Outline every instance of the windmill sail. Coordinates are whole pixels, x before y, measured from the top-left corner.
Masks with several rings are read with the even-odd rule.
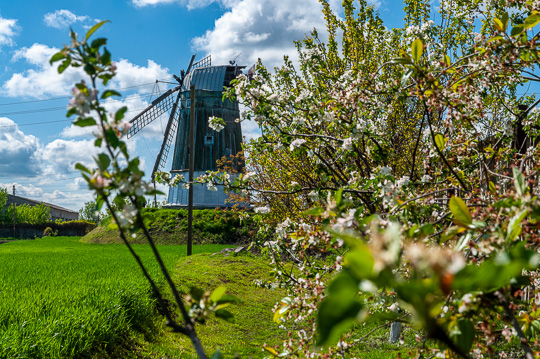
[[[179,94],[173,106],[167,126],[165,130],[164,139],[154,166],[152,173],[152,179],[157,171],[165,169],[165,166],[170,149],[173,141],[174,141],[178,125],[179,117],[178,105],[180,98],[180,94]]]
[[[180,85],[172,89],[170,89],[163,94],[157,98],[144,110],[130,121],[131,125],[132,125],[128,132],[128,139],[132,137],[146,126],[151,123],[162,115],[170,110],[173,106],[175,102],[175,98],[174,93],[180,90],[182,86]]]

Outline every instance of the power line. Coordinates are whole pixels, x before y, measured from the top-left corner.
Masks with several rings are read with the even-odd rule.
[[[43,108],[39,109],[25,110],[10,112],[0,113],[0,116],[8,116],[33,113],[48,112],[61,110],[65,110],[67,106],[63,106],[59,107],[55,107]],[[109,99],[102,102],[103,104],[116,102],[122,99],[135,99],[153,95],[153,92],[148,93],[133,95],[124,96],[116,99]],[[157,93],[160,94],[162,93]]]
[[[34,103],[39,102],[52,101],[62,99],[68,99],[72,97],[70,96],[58,96],[60,97],[56,97],[44,99],[31,100],[14,102],[8,103],[0,103],[0,106],[4,106],[22,104]],[[150,85],[155,84],[155,82],[151,83],[148,83],[120,88],[118,90],[120,91],[128,89],[130,89],[138,87],[142,87]],[[156,80],[159,82],[166,82],[164,81],[173,79],[172,76],[171,78],[167,78],[163,80]]]
[[[54,123],[65,122],[73,122],[73,120],[69,119],[64,119],[60,120],[42,121],[37,122],[9,125],[0,125],[0,128],[9,128],[27,126],[38,125]],[[126,111],[126,113],[139,112],[145,109],[143,107],[142,109],[138,109],[130,110]],[[65,110],[65,107],[60,108]],[[2,115],[1,113],[0,116]]]

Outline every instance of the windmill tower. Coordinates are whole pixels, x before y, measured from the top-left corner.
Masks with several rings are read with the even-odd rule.
[[[241,151],[242,136],[240,123],[235,121],[240,117],[238,101],[222,100],[224,88],[229,86],[231,81],[239,74],[244,67],[233,64],[212,67],[210,55],[197,63],[193,63],[194,55],[186,72],[182,71],[180,77],[174,76],[179,84],[154,100],[148,107],[130,121],[132,125],[128,133],[129,139],[143,128],[167,112],[169,117],[165,131],[163,142],[152,172],[152,179],[156,171],[165,169],[167,159],[172,147],[173,151],[173,158],[171,172],[173,176],[183,173],[187,175],[189,147],[188,129],[191,109],[190,90],[191,85],[195,85],[195,127],[194,148],[195,178],[209,170],[213,171],[217,170],[216,161],[225,156],[235,155]],[[212,191],[202,185],[194,185],[194,208],[205,208],[226,207],[227,196],[220,185],[217,191]],[[188,201],[188,190],[178,187],[169,189],[167,206],[174,207],[187,207]],[[222,131],[216,132],[208,126],[208,119],[213,116],[224,118],[225,126]],[[237,170],[241,170],[242,164],[237,164]]]

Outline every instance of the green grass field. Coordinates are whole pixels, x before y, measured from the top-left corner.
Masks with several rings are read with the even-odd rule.
[[[177,333],[173,333],[163,325],[163,318],[156,314],[155,303],[138,267],[125,246],[81,243],[77,237],[48,237],[42,239],[23,241],[11,241],[0,245],[0,358],[87,358],[91,359],[136,358],[194,358],[195,354],[189,339]],[[245,252],[239,255],[209,255],[227,247],[222,245],[208,245],[194,246],[195,255],[186,258],[185,245],[161,245],[159,249],[179,289],[186,294],[193,285],[211,291],[219,286],[226,286],[227,293],[236,295],[243,303],[227,307],[235,316],[234,324],[210,317],[206,324],[197,326],[197,331],[205,349],[210,357],[219,347],[228,359],[237,353],[242,358],[264,358],[263,345],[280,346],[288,335],[288,330],[281,328],[272,321],[272,306],[287,294],[283,289],[267,289],[253,286],[254,279],[270,280],[271,267],[264,259]],[[377,325],[358,325],[350,338],[354,346],[347,357],[360,357],[366,359],[382,359],[415,357],[420,344],[416,340],[416,334],[423,335],[409,326],[404,327],[402,344],[389,344],[389,327],[373,331]],[[151,274],[162,284],[161,276],[147,245],[134,245],[135,249],[146,263]],[[438,347],[436,343],[428,341],[428,348]],[[290,323],[283,324],[295,333]],[[515,348],[505,347],[506,352]],[[166,297],[172,298],[165,290]]]
[[[108,352],[107,346],[126,345],[126,339],[134,330],[139,333],[151,333],[155,315],[154,304],[149,288],[134,260],[123,245],[82,244],[77,237],[47,237],[30,241],[16,241],[0,245],[0,358],[67,358],[86,357],[101,351]],[[169,268],[173,267],[179,258],[185,256],[185,246],[160,246],[160,252]],[[148,265],[149,272],[162,283],[148,245],[134,245],[135,249]],[[194,253],[216,252],[227,246],[217,245],[194,246]]]

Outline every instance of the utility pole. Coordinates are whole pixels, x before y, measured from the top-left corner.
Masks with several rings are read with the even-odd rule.
[[[155,180],[156,179],[152,178],[154,189],[154,208],[157,208],[157,194],[155,193],[156,189],[156,185]]]
[[[16,210],[15,197],[16,189],[14,184],[13,187],[13,224],[13,238],[17,237],[16,236]]]
[[[189,179],[188,202],[188,230],[187,253],[189,257],[192,253],[193,231],[192,225],[193,219],[193,184],[194,162],[194,151],[195,153],[194,145],[195,123],[195,85],[191,85],[190,90],[190,99],[191,103],[190,110],[189,137]]]

